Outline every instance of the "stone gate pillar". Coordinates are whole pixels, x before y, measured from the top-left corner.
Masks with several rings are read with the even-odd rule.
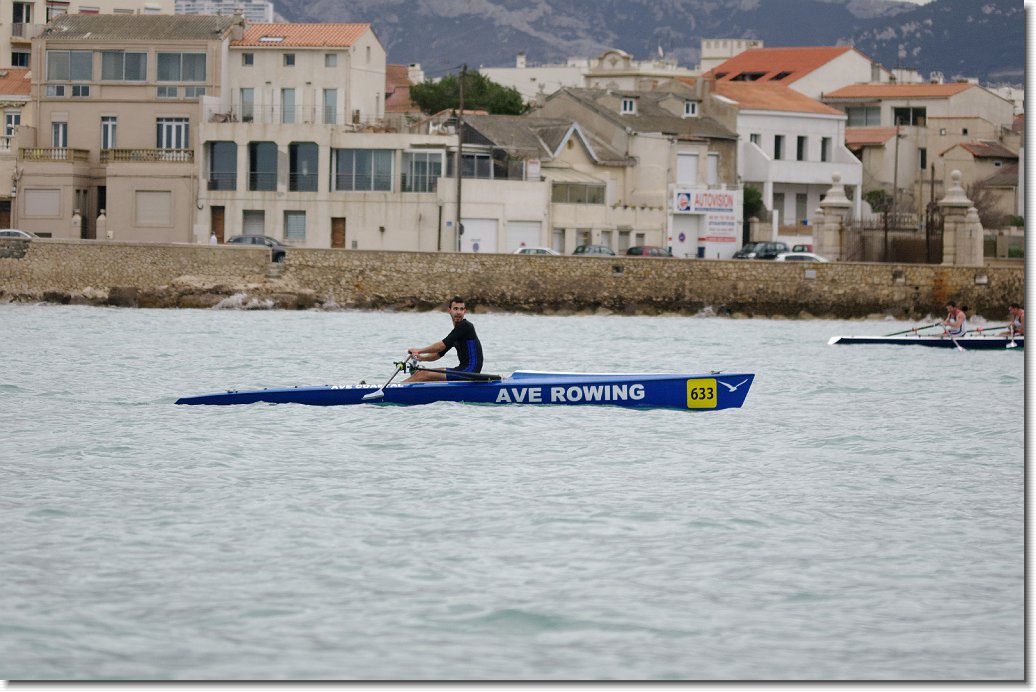
[[[826,193],[819,206],[822,214],[814,228],[813,243],[815,252],[833,261],[839,261],[843,259],[841,249],[841,232],[850,216],[853,203],[846,196],[840,173],[834,172],[832,176],[832,186]]]
[[[943,252],[942,263],[947,265],[970,266],[978,266],[984,264],[983,239],[983,229],[976,209],[966,195],[961,185],[962,174],[958,169],[951,172],[951,184],[943,199],[938,202],[943,221]]]

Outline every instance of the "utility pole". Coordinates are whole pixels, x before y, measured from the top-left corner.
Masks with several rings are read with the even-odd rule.
[[[462,190],[463,139],[462,129],[463,125],[464,93],[464,87],[467,65],[463,64],[460,71],[459,88],[459,105],[456,122],[456,128],[458,139],[456,170],[456,195],[457,199],[456,216],[456,251],[461,252],[461,237],[463,233],[463,226],[461,212]]]
[[[898,213],[898,173],[900,126],[899,117],[896,118],[894,161],[893,184],[892,214],[894,219]],[[884,228],[884,253],[883,261],[888,262],[889,244],[889,225],[888,214],[886,212]]]

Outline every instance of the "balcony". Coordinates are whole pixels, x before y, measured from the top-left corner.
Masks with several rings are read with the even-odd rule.
[[[160,163],[164,162],[179,163],[194,163],[194,152],[190,149],[105,149],[100,152],[100,160],[102,164],[127,162]]]
[[[31,39],[38,35],[46,25],[44,24],[24,23],[16,22],[11,25],[11,40],[16,43],[27,42],[31,42]]]
[[[71,162],[86,162],[90,159],[88,150],[66,148],[62,147],[54,148],[35,147],[33,148],[21,148],[19,151],[19,158],[23,161],[44,161],[68,163]]]

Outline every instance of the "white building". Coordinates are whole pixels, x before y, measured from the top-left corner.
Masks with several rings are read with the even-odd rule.
[[[833,174],[838,173],[852,195],[856,215],[860,215],[862,198],[862,164],[844,145],[846,119],[844,113],[786,87],[768,83],[746,82],[719,82],[714,85],[713,100],[736,110],[736,127],[739,137],[737,172],[742,184],[760,189],[765,207],[776,214],[778,225],[784,226],[788,235],[795,235],[788,227],[810,225],[823,195],[830,187]]]
[[[232,15],[239,10],[249,22],[264,23],[270,23],[275,21],[274,3],[266,0],[175,0],[175,13],[180,14]]]
[[[782,47],[749,49],[718,65],[705,75],[719,82],[755,82],[772,83],[786,86],[814,99],[820,99],[826,93],[851,84],[889,81],[891,72],[850,46],[811,46],[807,47]]]

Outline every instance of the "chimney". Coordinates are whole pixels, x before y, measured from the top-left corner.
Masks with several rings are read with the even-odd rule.
[[[244,30],[246,22],[242,9],[240,7],[234,11],[234,24],[232,25],[231,36],[231,41],[238,41],[243,39]]]
[[[526,68],[526,56],[524,51],[517,53],[516,62],[516,69],[522,69]]]

